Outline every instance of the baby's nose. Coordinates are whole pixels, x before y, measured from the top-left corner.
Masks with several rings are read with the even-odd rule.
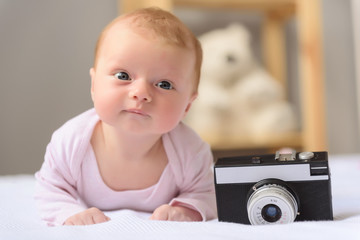
[[[144,80],[136,80],[138,81],[134,81],[133,84],[132,88],[129,92],[129,97],[137,101],[146,102],[151,102],[152,100],[152,98],[150,93],[150,89],[149,83],[148,83]]]

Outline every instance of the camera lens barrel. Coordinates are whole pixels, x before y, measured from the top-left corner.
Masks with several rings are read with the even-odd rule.
[[[279,184],[279,180],[275,183],[271,183],[271,181],[267,181],[270,182],[257,188],[255,184],[253,191],[248,199],[247,204],[247,209],[249,220],[252,225],[257,225],[277,223],[289,223],[294,221],[297,215],[299,205],[296,194],[291,191],[285,184]]]

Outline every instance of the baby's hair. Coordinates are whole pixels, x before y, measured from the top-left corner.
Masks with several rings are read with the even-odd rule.
[[[202,62],[202,50],[200,42],[198,40],[185,24],[172,14],[159,8],[153,7],[149,8],[144,8],[136,10],[133,12],[120,16],[116,18],[106,26],[100,35],[95,48],[95,57],[94,68],[96,68],[97,60],[102,43],[109,29],[115,24],[121,21],[125,21],[133,28],[131,29],[140,34],[150,34],[154,37],[163,41],[168,44],[194,51],[195,57],[195,65],[194,69],[195,73],[195,88],[194,92],[197,92],[200,76],[200,70]]]

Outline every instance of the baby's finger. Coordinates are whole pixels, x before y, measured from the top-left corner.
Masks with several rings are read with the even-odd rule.
[[[79,218],[74,218],[68,221],[66,221],[64,225],[86,225],[86,224],[83,219]]]
[[[64,225],[69,225],[70,226],[75,225],[73,221],[72,220],[68,220],[64,222]]]
[[[90,225],[95,224],[95,222],[93,216],[94,215],[89,214],[87,215],[85,215],[82,220],[83,222],[82,226],[83,225]]]
[[[152,220],[164,220],[162,221],[168,220],[168,214],[164,212],[154,212],[150,218]]]
[[[95,223],[101,223],[106,222],[110,220],[111,219],[102,213],[98,213],[100,214],[95,214],[93,217],[94,224]]]
[[[155,210],[150,218],[152,220],[168,220],[169,216],[169,212],[171,207],[170,206],[165,204],[161,206],[156,209]]]

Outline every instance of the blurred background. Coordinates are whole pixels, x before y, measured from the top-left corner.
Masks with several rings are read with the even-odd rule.
[[[42,164],[46,146],[50,139],[52,132],[58,128],[66,121],[91,107],[89,70],[93,65],[94,47],[99,33],[106,24],[124,10],[121,0],[79,0],[75,1],[67,0],[60,1],[50,0],[0,0],[0,154],[0,174],[35,173]],[[324,90],[324,109],[325,149],[331,154],[348,154],[360,152],[360,129],[359,110],[360,78],[359,74],[360,64],[360,19],[360,5],[357,0],[322,0],[320,6],[321,38]],[[252,34],[252,48],[260,63],[263,63],[261,40],[263,15],[257,11],[245,10],[192,7],[182,5],[173,7],[173,11],[197,36],[216,28],[222,28],[233,22],[243,23]],[[300,106],[299,79],[298,45],[297,18],[289,16],[284,27],[286,49],[286,77],[290,101],[294,102],[295,108],[301,116]],[[253,154],[274,149],[270,142],[268,149],[266,144],[250,146],[245,144],[226,149],[214,147],[214,151],[240,151]],[[286,144],[278,147],[287,147]]]

